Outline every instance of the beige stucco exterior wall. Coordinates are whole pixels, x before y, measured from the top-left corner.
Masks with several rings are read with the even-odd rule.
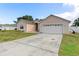
[[[28,23],[27,26],[27,32],[36,32],[35,29],[36,28],[34,23]]]
[[[23,31],[26,32],[35,32],[35,24],[29,21],[24,20],[20,20],[17,24],[17,29],[20,30],[21,30],[20,28],[21,24],[24,28]]]
[[[60,18],[52,16],[49,16],[48,18],[41,22],[40,21],[39,27],[44,25],[45,24],[63,24],[63,33],[69,33],[69,22],[62,19],[62,21]]]
[[[24,28],[22,31],[26,32],[27,28],[27,26],[26,28],[27,24],[25,20],[20,20],[17,24],[17,30],[21,30],[20,27],[21,26],[25,27]]]

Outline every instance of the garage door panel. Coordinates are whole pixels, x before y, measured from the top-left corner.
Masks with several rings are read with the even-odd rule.
[[[53,25],[51,26],[40,26],[40,30],[38,31],[45,33],[62,33],[63,32],[62,25],[58,25],[58,26]]]

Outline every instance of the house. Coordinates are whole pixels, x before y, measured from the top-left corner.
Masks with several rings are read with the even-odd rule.
[[[9,25],[2,24],[4,25],[0,25],[0,30],[14,30],[18,27]]]
[[[48,33],[58,33],[56,34],[63,33],[69,33],[69,25],[70,21],[59,17],[54,15],[50,15],[44,19],[42,19],[38,21],[30,21],[21,19],[17,24],[17,29],[25,32],[35,32]]]

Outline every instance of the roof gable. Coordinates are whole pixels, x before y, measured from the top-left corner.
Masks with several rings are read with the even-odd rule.
[[[45,21],[50,17],[53,16],[51,17],[55,17],[67,22],[70,23],[71,21],[65,19],[54,15],[50,15],[44,19],[40,20],[40,22]]]
[[[70,23],[71,21],[65,19],[58,16],[53,15],[49,15],[47,18],[51,16],[55,17],[68,22]]]

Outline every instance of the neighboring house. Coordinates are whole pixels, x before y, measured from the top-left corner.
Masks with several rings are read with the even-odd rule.
[[[69,33],[69,25],[70,21],[59,17],[54,15],[50,15],[44,19],[37,21],[30,21],[21,19],[17,24],[17,29],[25,32],[37,32],[50,33]]]
[[[14,26],[2,26],[4,25],[0,26],[0,30],[14,30],[18,27]]]

